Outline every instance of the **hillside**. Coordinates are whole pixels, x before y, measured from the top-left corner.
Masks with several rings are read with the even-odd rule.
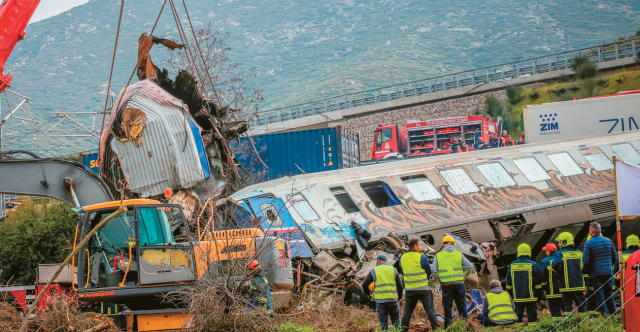
[[[234,1],[188,0],[191,17],[197,30],[211,25],[213,30],[230,31],[231,59],[245,69],[256,67],[258,74],[255,84],[263,88],[265,100],[261,108],[273,108],[342,93],[377,87],[433,75],[535,56],[609,41],[621,35],[632,35],[639,26],[640,2],[629,0],[602,2],[582,0],[574,2],[535,0],[525,3],[502,0],[480,2],[469,0],[454,0],[446,2],[410,0],[402,1],[292,1],[252,0]],[[12,90],[30,96],[41,111],[92,111],[103,107],[119,8],[118,0],[93,0],[67,12],[28,26],[26,39],[20,42],[7,64],[6,71],[14,76]],[[112,90],[115,94],[126,82],[135,64],[138,39],[141,33],[150,30],[161,5],[161,0],[140,0],[126,4]],[[179,38],[168,9],[156,29],[156,36]],[[73,140],[64,143],[64,150],[81,151],[98,144],[89,140],[82,144]],[[161,67],[169,52],[159,48],[154,53],[155,62]],[[23,139],[15,148],[42,148]],[[22,128],[9,126],[9,130],[22,132]],[[85,123],[91,125],[92,119],[85,118]]]

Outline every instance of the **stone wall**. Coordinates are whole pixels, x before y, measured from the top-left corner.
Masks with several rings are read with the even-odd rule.
[[[408,120],[415,120],[424,121],[445,118],[469,116],[474,115],[475,110],[480,106],[481,110],[484,106],[485,96],[494,95],[501,100],[506,100],[507,96],[504,90],[497,91],[442,101],[414,107],[369,115],[348,120],[343,124],[344,128],[359,133],[360,137],[360,153],[361,161],[370,160],[373,141],[373,136],[375,128],[381,123],[385,125],[397,125],[406,126]]]

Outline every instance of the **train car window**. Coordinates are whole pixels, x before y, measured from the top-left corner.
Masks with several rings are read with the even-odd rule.
[[[279,227],[283,226],[283,222],[280,217],[278,212],[274,205],[269,203],[264,203],[259,205],[261,211],[264,217],[269,224],[270,226]]]
[[[385,182],[381,181],[374,181],[372,182],[361,183],[360,186],[370,199],[377,208],[381,208],[393,206],[402,204],[390,187]]]
[[[505,187],[512,186],[516,185],[515,181],[512,179],[508,173],[500,163],[489,163],[491,164],[478,165],[477,167],[484,176],[491,184],[495,188],[500,188]]]
[[[289,201],[294,208],[300,215],[305,221],[310,221],[317,220],[320,218],[314,210],[302,195],[297,194],[290,197]]]
[[[584,172],[567,152],[561,152],[563,153],[552,154],[546,155],[550,160],[558,169],[564,176],[569,176],[583,174]]]
[[[529,182],[537,182],[551,179],[547,173],[534,157],[520,159],[513,160],[514,163],[523,174],[527,178]]]
[[[620,157],[624,162],[634,164],[640,164],[640,155],[631,144],[627,143],[623,143],[625,144],[613,145],[611,147]]]
[[[584,156],[595,171],[603,171],[613,169],[613,164],[604,153],[595,153],[597,154],[586,155]]]
[[[445,170],[440,172],[440,174],[449,185],[454,192],[458,195],[466,194],[479,191],[479,189],[473,181],[463,169],[453,169],[449,170]]]
[[[345,187],[334,187],[329,189],[347,213],[355,213],[360,211],[355,203],[344,188]]]
[[[412,195],[417,201],[426,201],[438,199],[442,198],[442,197],[433,184],[428,180],[426,176],[421,174],[422,175],[417,175],[402,177],[401,178],[404,184]]]

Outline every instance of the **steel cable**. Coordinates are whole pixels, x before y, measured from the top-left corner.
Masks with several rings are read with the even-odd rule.
[[[568,315],[564,318],[555,326],[553,330],[549,331],[551,332],[555,331],[558,327],[564,323],[567,319],[573,315],[576,311],[577,310],[584,305],[587,305],[588,300],[592,297],[593,297],[596,292],[600,291],[605,284],[604,282],[598,289],[599,290],[594,291],[590,296],[586,298],[584,302],[579,305],[576,306],[576,309],[572,309],[574,310]],[[612,279],[615,277],[615,273],[612,277],[607,280],[607,283]]]
[[[109,80],[106,95],[104,110],[100,134],[100,137],[102,137],[102,133],[104,129],[104,125],[106,117],[106,112],[108,104],[109,97],[115,61],[116,56],[120,30],[125,0],[121,0],[121,6],[119,15],[119,19],[118,23],[114,49],[113,54]]]
[[[612,292],[612,293],[608,298],[604,300],[605,301],[593,310],[597,310],[598,309],[602,306],[605,305],[606,308],[606,301],[610,299],[618,293],[616,290],[616,292]],[[574,331],[588,319],[590,318],[590,315],[587,315],[584,319],[571,330],[568,332],[572,332]],[[632,278],[626,282],[625,283],[625,284],[621,286],[621,288],[625,286],[626,286],[627,283],[633,280],[633,278]],[[592,295],[592,296],[595,295],[595,291]],[[615,314],[616,313],[612,313],[611,316]],[[611,280],[611,279],[612,278],[608,279]],[[590,295],[589,299],[591,297]],[[621,309],[623,307],[622,305]]]

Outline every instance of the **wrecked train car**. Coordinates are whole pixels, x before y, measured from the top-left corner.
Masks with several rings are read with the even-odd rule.
[[[137,73],[140,82],[126,86],[119,94],[111,110],[108,124],[100,142],[99,163],[101,176],[115,194],[121,192],[127,197],[152,197],[161,195],[167,187],[178,193],[171,200],[182,205],[188,218],[208,197],[218,197],[226,190],[232,190],[226,185],[240,178],[228,142],[248,129],[248,124],[244,121],[225,123],[230,108],[220,106],[203,96],[206,92],[200,83],[189,72],[181,71],[174,79],[170,79],[166,69],[162,70],[153,64],[149,52],[154,44],[161,44],[172,50],[183,46],[169,40],[153,37],[143,34],[139,42]]]
[[[614,179],[612,157],[616,156],[629,163],[640,163],[640,132],[542,144],[533,144],[375,165],[283,178],[247,187],[219,204],[227,204],[230,200],[242,208],[246,220],[261,218],[262,227],[278,234],[297,234],[298,244],[305,250],[298,250],[310,257],[324,250],[332,252],[336,258],[357,260],[352,222],[371,232],[373,241],[383,239],[393,232],[403,241],[415,237],[438,250],[445,234],[451,234],[468,242],[482,243],[482,250],[489,255],[475,261],[480,275],[504,275],[507,265],[515,259],[517,245],[528,242],[540,261],[543,245],[554,240],[560,232],[572,232],[578,244],[586,241],[589,221],[601,222],[604,236],[614,237],[615,231]],[[622,232],[628,234],[640,232],[638,219],[623,222]],[[469,245],[465,254],[472,257],[478,251],[478,245]]]

